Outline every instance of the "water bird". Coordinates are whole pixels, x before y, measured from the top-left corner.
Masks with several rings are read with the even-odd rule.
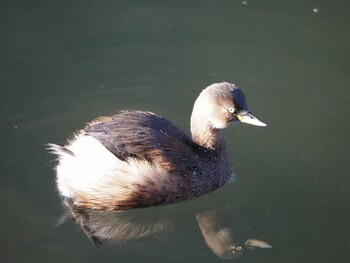
[[[240,88],[231,83],[224,82],[213,84],[204,89],[199,95],[194,104],[190,122],[191,137],[168,120],[151,112],[132,110],[123,110],[112,116],[100,117],[86,124],[84,128],[79,131],[63,146],[48,143],[48,150],[57,155],[56,178],[57,188],[64,201],[69,203],[77,209],[95,209],[109,211],[123,210],[169,204],[199,196],[212,191],[223,185],[230,177],[231,171],[222,130],[226,128],[232,123],[244,123],[260,126],[267,126],[252,114],[248,108],[245,97]]]

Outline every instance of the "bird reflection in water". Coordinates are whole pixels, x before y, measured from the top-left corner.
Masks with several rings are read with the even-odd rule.
[[[95,246],[99,247],[103,244],[119,244],[128,241],[139,240],[145,238],[152,238],[163,239],[172,232],[176,230],[175,217],[164,213],[156,215],[153,213],[140,216],[140,209],[120,212],[121,211],[103,211],[76,207],[70,200],[65,200],[64,204],[67,208],[66,218],[70,218],[78,224],[86,235]],[[272,248],[267,242],[248,236],[246,232],[247,226],[243,220],[233,213],[231,208],[228,205],[207,211],[194,212],[192,216],[197,220],[198,225],[206,244],[217,257],[224,259],[236,259],[243,255],[246,251],[256,248]]]
[[[267,243],[267,242],[253,238],[245,240],[243,243],[235,241],[237,237],[233,228],[241,227],[240,226],[239,222],[234,222],[237,223],[230,228],[220,225],[219,222],[220,220],[214,210],[212,210],[208,212],[200,213],[196,214],[196,218],[206,243],[213,253],[219,257],[225,259],[233,259],[238,258],[243,255],[243,254],[246,249],[263,248],[271,248],[272,246]]]

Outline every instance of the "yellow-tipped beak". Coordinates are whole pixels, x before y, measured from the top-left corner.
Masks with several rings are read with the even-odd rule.
[[[237,117],[238,118],[240,122],[263,127],[268,125],[261,121],[252,114],[249,112],[245,112],[241,114],[238,114]]]

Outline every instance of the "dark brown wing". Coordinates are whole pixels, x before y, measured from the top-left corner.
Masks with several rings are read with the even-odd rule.
[[[190,173],[202,174],[203,161],[198,155],[200,146],[194,143],[191,138],[170,122],[164,118],[150,112],[134,111],[122,111],[113,116],[100,118],[87,125],[84,130],[88,135],[96,138],[110,151],[117,157],[122,160],[126,160],[130,158],[142,159],[161,167],[173,173],[185,176]]]

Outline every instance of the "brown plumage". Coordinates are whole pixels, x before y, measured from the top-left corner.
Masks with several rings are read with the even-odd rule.
[[[162,117],[150,112],[124,110],[110,117],[100,117],[89,123],[80,131],[76,137],[63,147],[50,144],[50,149],[59,156],[59,163],[57,167],[57,183],[61,196],[71,199],[72,205],[79,207],[107,210],[121,210],[172,203],[198,196],[216,189],[225,183],[230,177],[230,168],[222,132],[231,122],[244,122],[260,126],[266,125],[254,117],[249,111],[243,93],[234,85],[226,82],[211,85],[202,92],[195,103],[191,118],[191,138],[169,121]]]

